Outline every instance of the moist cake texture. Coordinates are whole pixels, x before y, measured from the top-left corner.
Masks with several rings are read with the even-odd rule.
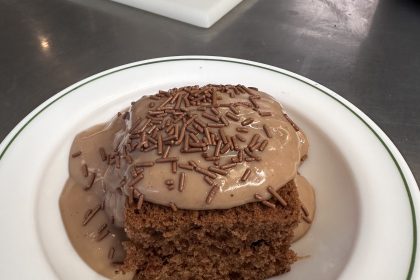
[[[126,270],[138,269],[135,279],[265,279],[289,271],[291,265],[296,259],[296,254],[289,248],[293,237],[293,229],[297,226],[300,215],[300,203],[295,185],[292,181],[278,191],[288,205],[283,208],[275,198],[268,201],[278,207],[272,208],[257,202],[245,204],[231,209],[198,211],[194,210],[179,210],[174,212],[169,208],[150,203],[145,204],[139,211],[136,207],[131,207],[126,210],[126,231],[130,241],[124,243],[127,253]]]
[[[270,96],[252,87],[225,85],[208,85],[203,87],[191,86],[162,91],[131,103],[131,107],[118,113],[110,122],[96,126],[77,135],[71,147],[69,163],[70,178],[60,199],[62,217],[71,241],[84,260],[100,273],[110,278],[127,279],[134,275],[135,279],[262,279],[289,271],[297,256],[290,248],[291,243],[307,231],[313,218],[315,208],[313,191],[305,179],[297,174],[298,168],[307,155],[308,143],[305,135],[283,110],[280,104]],[[88,247],[86,242],[107,242],[109,249],[106,260],[103,247],[99,245],[101,260],[95,263],[97,253],[81,249]],[[81,205],[86,205],[86,212],[80,212]],[[74,230],[78,219],[82,219],[77,226],[81,229]],[[72,209],[77,200],[78,210]],[[117,269],[119,274],[112,274]]]

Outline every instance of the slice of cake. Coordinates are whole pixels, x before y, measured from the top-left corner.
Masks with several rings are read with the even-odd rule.
[[[75,139],[71,148],[70,167],[71,182],[63,192],[60,202],[63,218],[72,243],[83,259],[99,272],[111,278],[158,279],[263,279],[289,271],[297,256],[290,248],[291,243],[307,231],[314,215],[314,193],[308,182],[297,175],[298,168],[307,155],[308,141],[297,125],[287,116],[278,102],[268,95],[252,87],[225,85],[208,85],[203,87],[191,86],[162,91],[132,103],[130,108],[121,112],[110,122],[80,133]],[[100,253],[81,251],[82,247],[88,246],[89,238],[97,242]],[[86,214],[72,212],[72,200],[86,205]],[[82,218],[81,230],[73,231],[72,225]],[[98,259],[111,264],[106,266],[96,264]],[[80,231],[81,238],[69,233]],[[121,271],[117,274],[112,274],[116,269]]]
[[[296,259],[296,254],[289,249],[293,238],[293,231],[298,224],[300,217],[300,203],[293,180],[277,192],[288,205],[284,206],[275,198],[266,201],[277,207],[270,207],[258,202],[249,203],[229,209],[217,210],[180,210],[174,211],[170,208],[151,203],[145,202],[140,210],[133,206],[126,209],[125,230],[130,240],[124,244],[127,252],[125,266],[127,270],[137,269],[136,279],[263,279],[289,271],[291,265]]]

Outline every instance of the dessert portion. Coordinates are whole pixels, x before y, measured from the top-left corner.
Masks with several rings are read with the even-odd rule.
[[[110,122],[93,127],[77,135],[71,147],[69,163],[70,176],[59,201],[64,223],[70,239],[77,252],[97,272],[114,279],[240,279],[263,279],[286,272],[298,258],[289,246],[308,230],[314,216],[315,202],[313,189],[305,179],[297,174],[298,167],[307,156],[308,142],[304,134],[282,109],[281,105],[270,96],[252,87],[224,85],[208,85],[203,87],[193,86],[161,91],[151,96],[146,96],[131,104],[130,108],[118,113]]]
[[[137,274],[135,279],[263,279],[289,271],[291,265],[297,258],[295,253],[289,249],[293,234],[293,230],[298,224],[300,213],[299,209],[300,203],[295,185],[292,180],[278,192],[287,206],[281,207],[276,198],[264,201],[277,207],[268,206],[259,202],[249,203],[229,209],[200,211],[179,210],[175,213],[171,213],[171,209],[156,204],[148,203],[137,214],[134,206],[128,209],[126,215],[126,232],[130,239],[125,245],[127,256],[125,265],[131,268],[137,268]]]

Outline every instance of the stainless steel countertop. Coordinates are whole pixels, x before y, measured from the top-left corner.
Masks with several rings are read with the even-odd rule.
[[[312,79],[335,91],[361,109],[381,127],[399,149],[411,168],[418,182],[420,178],[420,31],[420,2],[413,0],[376,0],[364,1],[342,0],[266,0],[262,1],[245,0],[210,29],[202,29],[118,4],[105,0],[0,0],[0,141],[28,113],[48,98],[68,86],[95,73],[126,63],[156,57],[192,54],[215,55],[242,58],[265,63],[287,69]]]

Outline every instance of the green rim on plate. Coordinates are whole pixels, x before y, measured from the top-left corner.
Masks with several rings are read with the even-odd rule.
[[[405,187],[410,206],[413,228],[413,241],[410,264],[406,279],[411,279],[413,272],[416,258],[417,242],[417,229],[416,214],[412,197],[407,181],[397,160],[384,141],[378,134],[362,117],[346,104],[330,93],[324,90],[315,83],[311,83],[303,79],[298,78],[301,77],[298,74],[292,75],[287,71],[261,64],[255,64],[249,61],[241,60],[232,60],[227,58],[215,57],[167,57],[169,58],[156,59],[149,61],[142,61],[130,64],[106,71],[90,78],[85,79],[82,83],[75,87],[64,90],[62,95],[51,101],[47,104],[23,124],[20,128],[5,145],[4,149],[0,155],[0,161],[8,149],[20,133],[24,130],[26,126],[46,109],[65,96],[79,88],[96,80],[115,73],[128,69],[157,63],[179,61],[212,61],[225,62],[246,65],[266,70],[292,78],[304,83],[314,88],[328,96],[343,106],[364,123],[382,144],[392,159],[398,170]]]

